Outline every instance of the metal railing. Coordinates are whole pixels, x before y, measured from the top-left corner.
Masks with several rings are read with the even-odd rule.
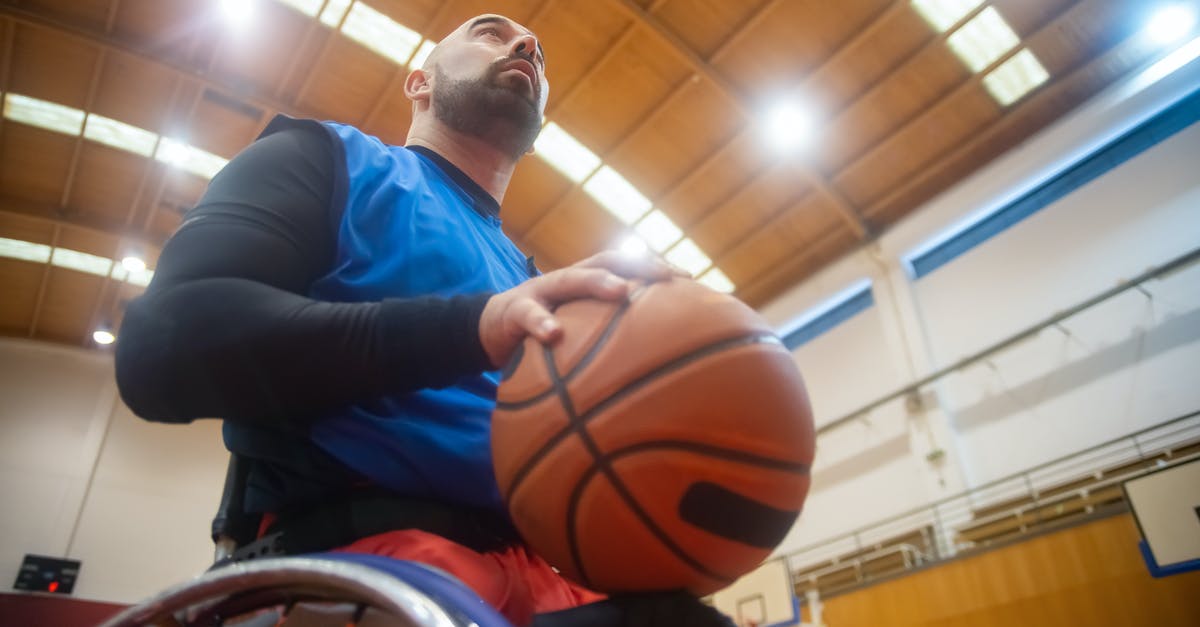
[[[938,562],[999,541],[1005,541],[1064,520],[1081,520],[1104,508],[1119,507],[1124,498],[1119,486],[1125,481],[1160,468],[1200,458],[1200,409],[1160,424],[1039,465],[887,519],[782,555],[797,590],[821,585],[821,579],[847,569],[847,563],[855,567],[855,576],[850,582],[841,577],[821,595],[849,590],[871,582],[873,573],[861,566],[872,560],[899,551],[911,556],[897,572]]]

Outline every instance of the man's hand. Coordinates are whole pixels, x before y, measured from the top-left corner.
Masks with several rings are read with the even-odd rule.
[[[615,251],[605,251],[573,265],[534,278],[489,299],[480,317],[479,332],[483,347],[495,368],[505,365],[521,341],[527,336],[532,336],[545,344],[554,340],[561,334],[561,327],[552,312],[557,306],[572,300],[588,298],[619,300],[626,298],[635,285],[634,280],[654,281],[677,277],[689,277],[686,273],[650,255],[633,256]]]

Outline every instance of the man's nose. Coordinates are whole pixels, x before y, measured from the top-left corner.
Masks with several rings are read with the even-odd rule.
[[[536,59],[537,43],[537,38],[531,34],[522,34],[514,39],[512,46],[512,53],[521,55],[531,59]]]

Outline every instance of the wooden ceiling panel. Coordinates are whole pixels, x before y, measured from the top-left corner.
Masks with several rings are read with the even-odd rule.
[[[555,265],[562,266],[578,261],[613,245],[624,231],[623,225],[581,191],[576,190],[558,210],[549,214],[522,238],[536,250],[538,255],[545,257]]]
[[[23,0],[20,4],[24,7],[63,22],[70,25],[94,31],[102,31],[106,28],[111,8],[119,0]]]
[[[413,30],[424,33],[426,37],[437,39],[446,33],[433,32],[430,27],[434,25],[430,23],[440,9],[445,5],[453,3],[446,0],[375,0],[370,6],[400,23]]]
[[[560,124],[582,142],[598,153],[603,154],[614,145],[669,93],[690,74],[687,68],[677,61],[666,45],[644,32],[637,32],[596,71],[571,102],[565,104],[556,116]]]
[[[559,2],[551,4],[537,23],[529,26],[538,36],[546,52],[546,74],[550,86],[548,111],[556,111],[570,100],[564,100],[564,95],[576,90],[577,84],[581,78],[593,70],[593,66],[614,44],[625,30],[633,27],[623,14],[609,9],[604,2]]]
[[[369,133],[378,137],[386,143],[393,145],[405,145],[412,118],[412,103],[403,92],[404,74],[397,80],[393,81],[391,86],[378,96],[374,104],[374,114],[369,116],[369,125],[363,123]],[[366,120],[367,116],[362,117]]]
[[[536,155],[525,157],[519,162],[504,199],[501,214],[506,232],[522,235],[572,188],[573,184]]]
[[[965,89],[959,90],[936,106],[937,114],[919,117],[894,136],[894,140],[884,144],[839,174],[837,182],[857,206],[864,207],[888,193],[896,185],[918,172],[939,154],[970,138],[972,132],[996,119],[1001,114],[999,106],[979,83]]]
[[[728,53],[713,65],[744,93],[763,96],[793,85],[830,53],[877,17],[887,6],[889,0],[844,0],[836,3],[810,0],[805,2],[781,2],[773,6],[766,16],[747,30],[746,35],[730,46]]]
[[[160,133],[179,80],[178,74],[164,66],[136,56],[111,50],[106,55],[91,111],[111,119],[155,132]]]
[[[844,222],[839,218],[837,210],[828,198],[817,194],[808,194],[785,212],[763,228],[776,229],[785,235],[797,250],[802,250],[808,245],[823,235],[845,227]]]
[[[202,97],[198,101],[190,120],[186,135],[190,144],[204,150],[228,159],[236,154],[252,142],[260,130],[266,123],[266,111],[211,89],[204,89]]]
[[[165,242],[179,227],[182,222],[183,214],[178,205],[160,206],[159,210],[152,215],[150,224],[145,230],[146,235],[158,242]]]
[[[4,258],[0,258],[0,284],[3,296],[0,300],[0,334],[12,336],[25,334],[34,315],[39,287],[47,266],[41,263]]]
[[[99,52],[95,47],[53,31],[37,27],[18,25],[15,30],[12,54],[14,59],[20,61],[10,64],[8,91],[80,109],[85,108],[89,86],[98,60]]]
[[[1037,2],[1029,2],[1025,0],[994,0],[993,5],[1006,22],[1020,37],[1024,38],[1036,31],[1072,5],[1082,0],[1041,0]]]
[[[59,343],[79,344],[92,332],[87,328],[105,279],[101,277],[64,268],[50,267],[36,323],[36,330],[32,337]]]
[[[435,38],[440,39],[471,18],[484,14],[496,14],[503,15],[526,26],[537,33],[536,23],[531,23],[531,18],[538,14],[547,0],[453,0],[442,11],[429,30]]]
[[[967,79],[971,74],[964,64],[945,46],[933,46],[918,54],[883,81],[867,92],[835,118],[824,132],[831,140],[817,154],[823,166],[827,171],[836,171],[935,102]]]
[[[306,16],[281,4],[274,2],[257,2],[252,20],[272,25],[270,29],[238,28],[223,28],[220,39],[212,53],[210,74],[246,92],[260,91],[267,92],[279,84],[281,78],[297,53],[297,49],[305,42],[305,35],[314,22]]]
[[[742,132],[730,140],[727,145],[707,157],[689,173],[666,190],[657,205],[665,211],[682,227],[687,227],[701,220],[712,211],[726,202],[766,165],[760,138],[754,132]]]
[[[71,212],[90,216],[89,222],[107,224],[116,229],[123,228],[130,213],[142,175],[149,161],[144,157],[85,140],[81,147],[79,161],[66,206]]]
[[[49,219],[21,215],[11,211],[10,203],[7,199],[0,197],[0,237],[49,245],[53,245],[55,233],[59,227]]]
[[[739,129],[739,117],[728,115],[731,110],[727,97],[708,82],[700,79],[685,81],[678,95],[656,111],[637,132],[627,137],[611,153],[608,163],[621,172],[627,172],[630,179],[647,197],[658,198],[674,182],[680,179],[696,166],[697,155],[710,154],[731,138]]]
[[[386,87],[394,64],[389,60],[346,38],[336,37],[329,46],[325,58],[317,67],[310,70],[309,74],[322,76],[318,84],[312,80],[297,98],[297,105],[321,118],[341,120],[357,120],[368,113],[374,98]]]
[[[744,281],[738,282],[738,295],[749,303],[763,303],[797,281],[810,277],[822,267],[837,260],[857,248],[861,244],[855,235],[844,229],[840,228],[822,235],[801,250],[794,251],[774,264],[766,266],[765,270]]]
[[[10,121],[5,121],[0,140],[0,161],[5,165],[0,170],[0,188],[6,196],[10,195],[29,201],[57,206],[65,183],[76,138]]]
[[[726,42],[732,31],[736,31],[759,10],[769,5],[779,4],[779,0],[670,0],[655,12],[655,16],[664,23],[671,25],[671,29],[687,46],[701,57],[708,59]]]
[[[112,33],[121,40],[128,42],[136,48],[173,61],[191,62],[200,46],[211,42],[216,34],[222,32],[224,25],[221,21],[218,3],[202,0],[120,0]]]
[[[731,198],[713,211],[688,231],[695,242],[711,255],[719,255],[755,230],[757,226],[777,215],[796,202],[804,192],[805,187],[787,167],[772,167],[761,172]]]
[[[61,228],[56,246],[111,259],[116,253],[119,237],[112,233],[89,228],[67,225]]]
[[[879,18],[880,23],[853,43],[842,53],[817,70],[805,81],[804,96],[812,98],[820,109],[831,114],[861,95],[904,63],[934,37],[933,31],[917,13],[904,5],[903,10],[891,10]]]

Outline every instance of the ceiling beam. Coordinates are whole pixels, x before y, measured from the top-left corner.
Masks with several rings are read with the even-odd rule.
[[[292,107],[298,107],[303,100],[319,72],[318,70],[326,59],[329,53],[353,7],[353,2],[351,2],[328,37],[324,40],[316,58],[311,64],[303,82],[291,100]],[[313,21],[319,21],[317,17]]]
[[[673,32],[631,0],[610,0],[611,4],[619,8],[636,21],[644,28],[658,37],[680,56],[697,73],[725,93],[743,117],[753,121],[756,113],[754,106],[745,95],[716,71],[711,65],[701,58]],[[793,164],[793,170],[807,184],[829,198],[838,212],[860,239],[870,238],[870,230],[858,210],[845,195],[820,173],[802,164]]]
[[[302,52],[308,48],[314,36],[323,25],[318,16],[324,11],[330,0],[322,0],[321,4],[316,13],[308,22],[300,42],[295,48],[295,53],[286,67],[273,91],[274,97],[282,100],[287,87],[297,71],[304,56]]]
[[[38,290],[35,298],[34,307],[30,317],[28,326],[27,337],[33,338],[36,333],[40,320],[40,315],[44,304],[45,296],[48,290],[48,286],[50,274],[53,267],[48,260],[43,269],[39,282]],[[53,226],[50,247],[56,247],[59,241],[61,233],[61,225],[56,222]]]
[[[82,127],[80,132],[75,138],[71,157],[59,201],[60,206],[69,207],[71,193],[76,176],[84,142],[84,130]],[[100,79],[102,75],[107,56],[107,50],[100,49],[97,55],[85,100],[83,111],[89,115],[94,106],[95,98],[98,91]],[[87,119],[85,116],[85,127]]]
[[[1061,94],[1071,89],[1073,82],[1098,68],[1135,55],[1144,45],[1132,37],[1084,63],[1080,64],[1053,82],[1034,92],[983,127],[977,130],[970,139],[925,167],[887,195],[871,204],[868,210],[875,211],[927,181],[932,174],[944,168],[949,163],[976,149],[985,142],[993,141],[994,136],[1019,117],[1021,113],[1040,103],[1058,99]],[[773,266],[737,291],[753,306],[762,305],[778,294],[779,287],[789,284],[804,277],[808,257],[796,257]]]
[[[11,20],[4,20],[4,40],[3,57],[0,61],[0,92],[7,93],[11,74],[16,23]],[[5,117],[0,114],[0,135],[3,135]]]
[[[1001,65],[1023,49],[1027,48],[1029,43],[1042,37],[1056,35],[1055,27],[1071,15],[1090,9],[1098,0],[1074,0],[1067,4],[1056,14],[1049,18],[1028,36],[1022,39],[1022,43],[1005,53],[978,72],[969,75],[961,82],[946,92],[938,96],[936,100],[919,109],[861,152],[837,169],[835,176],[851,169],[865,159],[895,142],[904,130],[928,118],[936,108],[936,104],[956,96],[967,90],[979,85],[985,75]],[[944,40],[946,33],[934,40],[922,48],[920,52],[924,52],[930,45]],[[876,87],[863,94],[864,99],[877,91]],[[959,21],[959,25],[970,18],[970,14]],[[986,6],[976,7],[976,12]],[[955,26],[946,31],[951,32]]]

